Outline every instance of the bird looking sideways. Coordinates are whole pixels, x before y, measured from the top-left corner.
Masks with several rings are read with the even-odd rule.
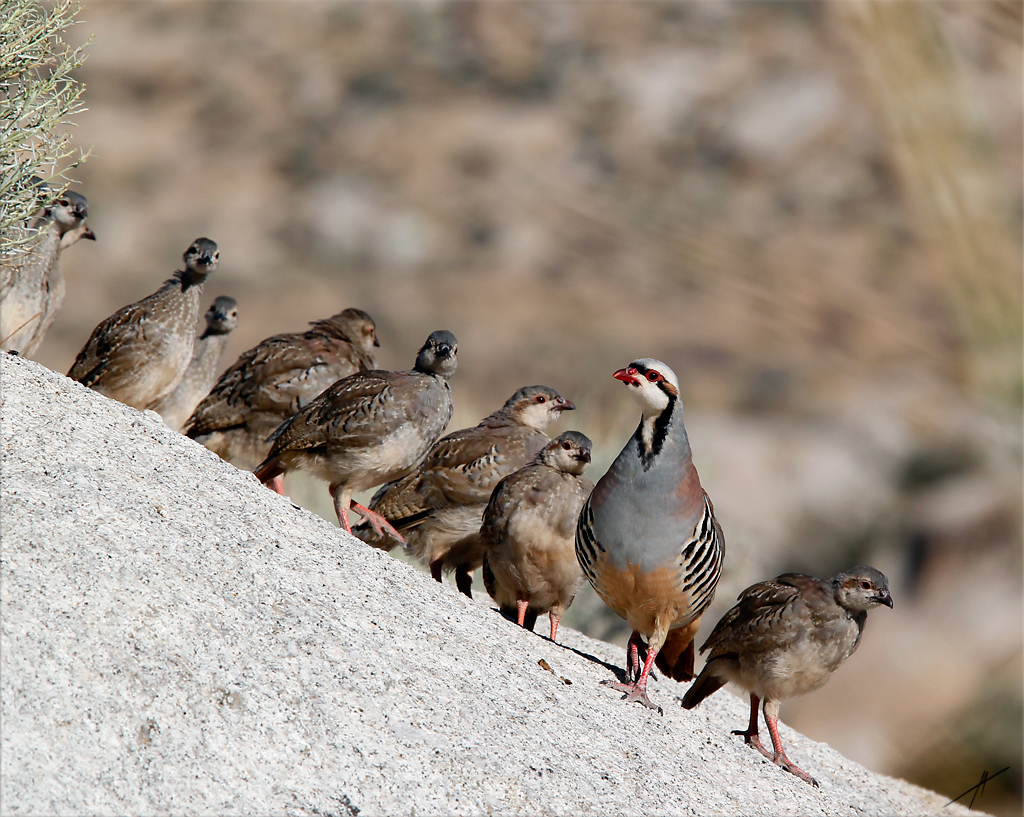
[[[576,407],[548,386],[529,386],[517,390],[500,409],[483,419],[477,426],[452,432],[437,442],[414,472],[381,488],[371,500],[370,509],[382,516],[407,539],[410,551],[431,570],[432,576],[440,583],[443,571],[454,571],[458,589],[471,598],[472,573],[482,563],[483,553],[480,543],[481,519],[492,490],[500,479],[529,463],[549,440],[545,430],[564,412]],[[393,538],[376,536],[363,521],[355,529],[355,534],[375,547],[389,550],[395,543]]]
[[[560,618],[571,603],[583,579],[574,551],[573,541],[577,518],[592,485],[580,477],[591,460],[591,441],[579,431],[566,431],[550,442],[538,453],[533,462],[501,480],[493,491],[484,513],[480,536],[483,549],[483,577],[486,588],[504,615],[532,632],[538,615],[548,613],[550,621],[550,639],[555,642]]]
[[[86,222],[88,203],[84,196],[74,191],[65,191],[34,222],[30,230],[36,234],[26,250],[15,257],[0,263],[0,348],[29,356],[36,351],[55,319],[63,303],[66,288],[60,258],[63,251],[81,239],[95,240],[95,235]]]
[[[633,631],[627,646],[627,684],[608,683],[626,692],[624,699],[658,709],[647,697],[646,687],[653,662],[666,675],[682,682],[693,677],[694,643],[701,615],[711,602],[721,573],[724,554],[724,537],[714,515],[712,503],[700,484],[683,421],[683,410],[676,376],[666,364],[653,359],[640,359],[614,373],[642,407],[642,418],[635,432],[591,494],[580,515],[576,535],[576,554],[585,575],[604,602],[630,625]]]
[[[267,438],[290,417],[340,379],[357,372],[377,369],[377,361],[373,351],[379,344],[373,319],[361,309],[349,308],[329,318],[314,322],[308,331],[273,335],[243,353],[221,377],[185,423],[183,432],[241,470],[255,470],[269,454],[271,445]]]
[[[200,337],[195,340],[193,354],[185,373],[172,393],[154,405],[153,410],[160,414],[166,424],[174,430],[179,430],[200,401],[207,395],[216,381],[221,358],[227,343],[229,334],[238,327],[238,313],[236,299],[220,295],[205,313],[206,328]]]
[[[746,731],[734,731],[771,761],[816,787],[818,782],[787,759],[777,725],[780,701],[820,688],[859,646],[868,610],[878,605],[893,606],[886,577],[873,567],[858,566],[827,581],[794,572],[750,586],[739,595],[739,603],[723,616],[700,651],[712,650],[706,665],[683,699],[682,706],[690,710],[731,680],[750,693],[751,708],[749,725]],[[758,736],[758,706],[760,699],[774,748],[774,755],[763,748]]]
[[[446,429],[454,410],[448,381],[457,368],[457,340],[450,331],[439,330],[432,333],[420,349],[412,371],[398,372],[376,370],[359,372],[340,380],[286,421],[271,436],[272,447],[265,461],[254,471],[259,480],[281,493],[280,477],[288,471],[301,468],[327,481],[341,527],[351,533],[348,512],[350,507],[369,521],[379,536],[386,530],[404,545],[402,537],[382,516],[351,500],[352,493],[407,475],[422,459]]]
[[[120,309],[97,326],[75,360],[67,376],[104,395],[138,409],[150,408],[173,391],[189,365],[192,355],[203,287],[208,277],[217,267],[220,255],[216,243],[207,238],[197,238],[183,254],[185,269],[177,272],[152,295]]]

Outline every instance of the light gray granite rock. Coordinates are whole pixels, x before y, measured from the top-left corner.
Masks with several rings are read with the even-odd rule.
[[[2,812],[13,815],[149,814],[164,813],[317,815],[544,814],[957,815],[967,811],[913,785],[871,773],[828,748],[785,729],[784,741],[792,758],[822,782],[819,791],[770,764],[728,732],[745,725],[746,703],[722,692],[691,713],[678,707],[685,685],[658,678],[650,692],[666,714],[619,702],[619,694],[598,684],[621,665],[620,650],[564,629],[564,646],[526,632],[415,569],[342,533],[163,425],[157,415],[124,407],[32,362],[2,354],[2,790]]]

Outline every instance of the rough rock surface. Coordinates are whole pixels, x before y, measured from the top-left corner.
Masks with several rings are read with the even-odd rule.
[[[257,481],[164,426],[156,415],[123,407],[29,361],[2,355],[2,800],[4,814],[239,813],[307,815],[434,814],[793,814],[806,815],[968,813],[926,790],[867,771],[829,748],[784,728],[789,755],[822,782],[818,791],[770,764],[728,732],[745,725],[746,703],[722,692],[691,713],[677,705],[685,686],[659,678],[650,689],[665,715],[624,703],[599,682],[621,671],[621,651],[566,629],[562,646],[516,628],[481,602],[472,602],[409,566],[366,546],[260,486]]]

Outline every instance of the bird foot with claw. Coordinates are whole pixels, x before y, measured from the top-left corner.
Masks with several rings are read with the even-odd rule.
[[[397,540],[398,543],[407,548],[408,544],[398,531],[382,516],[360,504],[353,501],[351,504],[351,508],[361,515],[371,526],[376,533],[380,536],[389,536]]]
[[[626,684],[616,681],[606,680],[601,682],[603,684],[626,693],[621,700],[640,703],[646,707],[656,711],[663,716],[663,708],[651,702],[646,693],[646,688],[641,688],[636,684]]]
[[[764,757],[773,762],[776,762],[774,754],[766,749],[760,742],[758,734],[740,730],[733,730],[730,734],[743,736],[746,744],[752,746],[760,752]]]
[[[793,774],[816,788],[820,788],[818,781],[808,774],[793,764],[785,755],[773,757],[773,761],[783,769]]]

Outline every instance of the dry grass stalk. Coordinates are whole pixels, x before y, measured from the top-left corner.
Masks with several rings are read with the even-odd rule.
[[[1021,259],[1019,231],[1014,228],[1007,190],[998,168],[991,140],[972,112],[967,88],[936,16],[936,9],[929,3],[844,0],[831,6],[846,32],[861,63],[870,96],[880,116],[887,138],[887,150],[908,205],[915,230],[928,251],[931,269],[940,278],[965,348],[966,379],[977,394],[1004,406],[1019,407],[1021,396]]]

